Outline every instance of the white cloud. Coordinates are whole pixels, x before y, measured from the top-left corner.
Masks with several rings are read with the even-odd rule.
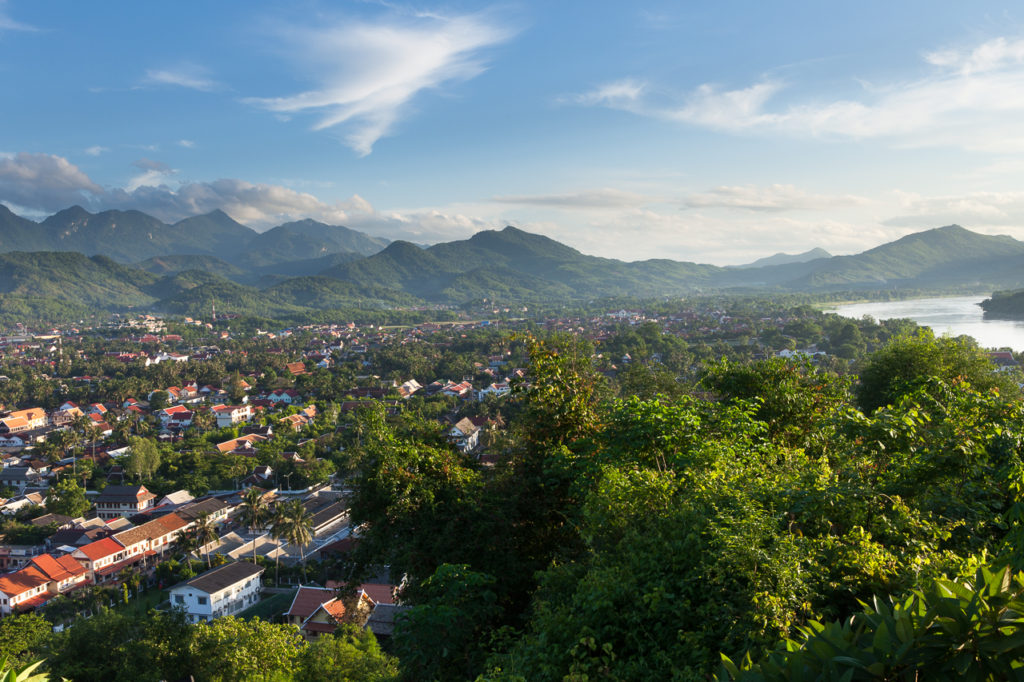
[[[492,199],[495,203],[549,207],[567,209],[599,209],[641,206],[660,201],[658,198],[612,188],[594,189],[562,194],[534,195],[515,195],[497,196]]]
[[[14,31],[33,32],[39,30],[35,27],[15,20],[11,18],[6,10],[6,0],[0,0],[0,31]]]
[[[85,149],[84,151],[86,155],[93,156],[98,156],[111,150],[108,148],[100,145],[96,145]]]
[[[132,164],[143,172],[135,176],[129,181],[126,187],[128,192],[132,192],[143,186],[153,187],[161,185],[169,176],[173,175],[177,172],[162,162],[144,158],[137,160]]]
[[[830,195],[810,193],[793,185],[775,184],[766,186],[720,186],[706,192],[689,195],[683,202],[687,208],[721,208],[768,212],[780,212],[794,210],[826,210],[842,207],[861,205],[868,203],[866,198],[849,195]]]
[[[345,125],[347,144],[361,155],[368,155],[377,141],[392,132],[394,125],[406,114],[413,98],[424,90],[435,89],[450,83],[468,80],[480,74],[485,68],[479,53],[484,49],[509,39],[514,32],[486,14],[477,14],[445,17],[421,14],[414,17],[398,17],[379,24],[347,19],[325,28],[294,28],[284,33],[294,55],[306,72],[305,77],[320,84],[314,89],[288,96],[247,99],[249,103],[280,114],[314,113],[318,116],[314,131]]]
[[[195,148],[195,142],[191,140],[185,139],[181,139],[176,143],[180,146],[184,148],[191,149]]]
[[[984,229],[998,227],[1021,228],[1024,224],[1024,191],[1009,191],[1003,192],[983,191],[956,195],[926,196],[917,193],[895,192],[899,214],[884,221],[885,225],[901,227],[931,227],[956,223],[972,229]]]
[[[159,86],[167,85],[187,88],[207,92],[217,89],[221,86],[209,77],[205,68],[194,65],[182,65],[174,68],[164,69],[153,69],[147,70],[142,84]]]
[[[827,95],[800,102],[781,81],[763,80],[746,87],[727,89],[705,83],[683,96],[669,94],[632,80],[617,81],[570,99],[580,104],[613,108],[646,116],[731,132],[744,131],[778,133],[801,137],[885,138],[899,144],[914,146],[955,146],[1008,153],[1024,151],[1024,40],[995,39],[965,51],[951,50],[926,54],[923,60],[932,67],[932,74],[915,80],[877,84],[864,84],[860,98],[828,99]],[[791,96],[788,104],[770,106],[784,90]]]
[[[103,193],[103,189],[91,181],[87,175],[66,159],[55,155],[27,153],[24,152],[0,157],[0,200],[31,209],[50,211],[60,210],[74,204],[88,203]]]

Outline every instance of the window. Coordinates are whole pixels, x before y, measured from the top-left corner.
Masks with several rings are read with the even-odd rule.
[[[174,599],[176,604],[184,604],[184,598],[183,596],[179,594],[180,595],[175,595]]]
[[[201,605],[206,605],[208,601],[207,597],[201,597],[198,597],[198,603]]]

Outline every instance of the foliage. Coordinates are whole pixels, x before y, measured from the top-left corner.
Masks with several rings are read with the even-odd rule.
[[[0,620],[0,656],[14,666],[27,665],[35,656],[37,652],[42,650],[49,641],[52,635],[52,629],[49,622],[36,614],[12,614]],[[4,676],[0,674],[0,681]]]
[[[996,371],[992,363],[969,337],[952,338],[948,337],[935,338],[929,329],[921,329],[914,335],[897,338],[881,349],[872,354],[860,372],[860,377],[855,389],[858,406],[865,412],[871,412],[880,407],[893,404],[902,396],[909,394],[922,387],[933,377],[949,382],[959,379],[965,380],[978,390],[998,389],[1007,397],[1018,395],[1019,391],[1013,381]]]
[[[319,682],[323,680],[336,680],[340,682],[390,682],[398,679],[398,668],[396,659],[382,651],[373,634],[369,631],[353,625],[342,625],[331,635],[322,636],[305,648],[299,655],[294,675],[297,682]]]
[[[466,565],[456,566],[444,563],[422,586],[422,603],[402,614],[395,631],[394,648],[406,679],[437,680],[466,679],[473,677],[482,664],[484,653],[478,646],[479,641],[493,625],[493,621],[500,613],[494,588],[495,577],[470,570]]]
[[[785,640],[756,662],[748,655],[737,665],[724,655],[721,679],[747,680],[765,682],[828,679],[861,680],[885,679],[890,680],[945,679],[981,680],[1024,680],[1024,664],[1018,655],[1024,643],[1024,576],[1007,568],[980,567],[972,579],[960,580],[937,579],[899,599],[876,598],[844,622],[821,623],[815,620],[797,628],[797,637]]]
[[[275,625],[258,619],[240,620],[230,615],[210,622],[201,622],[194,626],[189,649],[193,663],[193,672],[197,678],[217,682],[228,682],[261,679],[267,680],[291,670],[305,643],[296,627]]]
[[[81,517],[90,509],[92,505],[85,495],[85,491],[74,478],[65,478],[52,486],[48,492],[46,499],[46,508],[49,513],[60,514],[73,518]]]

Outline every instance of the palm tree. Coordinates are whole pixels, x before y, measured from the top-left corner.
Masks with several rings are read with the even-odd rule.
[[[202,512],[197,517],[191,532],[199,548],[206,548],[206,559],[208,564],[208,568],[212,568],[209,551],[209,545],[219,538],[217,531],[213,522],[207,512]]]
[[[275,585],[279,587],[279,562],[281,550],[281,539],[286,538],[288,521],[285,512],[285,506],[283,502],[278,502],[275,507],[272,515],[270,519],[270,533],[272,538],[278,541],[277,551],[275,555]]]
[[[256,540],[255,535],[258,530],[262,528],[268,519],[269,513],[269,508],[263,496],[263,491],[256,487],[250,487],[243,496],[243,500],[239,514],[239,519],[253,534],[253,562],[256,563]]]
[[[300,563],[302,564],[303,580],[305,580],[304,546],[313,540],[313,518],[300,500],[294,499],[285,505],[284,511],[285,521],[285,536],[290,544],[298,546],[300,550]]]

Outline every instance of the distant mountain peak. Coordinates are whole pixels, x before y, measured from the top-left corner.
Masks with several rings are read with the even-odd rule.
[[[756,268],[807,262],[821,258],[831,258],[831,254],[827,251],[819,247],[817,247],[808,251],[798,254],[777,253],[771,256],[758,259],[748,264],[737,266],[736,267],[742,269]]]

